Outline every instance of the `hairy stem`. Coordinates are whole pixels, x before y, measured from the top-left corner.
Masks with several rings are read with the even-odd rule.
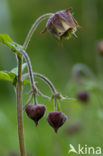
[[[41,16],[35,21],[30,30],[27,36],[23,45],[24,50],[26,50],[32,36],[37,27],[40,23],[41,22],[45,19],[48,18],[54,14],[52,13],[48,13],[46,14],[45,14]]]
[[[35,83],[34,84],[34,79],[33,75],[31,62],[28,55],[24,50],[20,50],[21,53],[24,57],[27,63],[29,74],[30,79],[31,83],[32,91],[35,93],[37,93],[37,89]]]
[[[18,72],[17,83],[17,87],[16,91],[17,95],[17,113],[18,127],[18,134],[19,138],[20,152],[20,156],[26,156],[25,151],[24,141],[23,126],[22,110],[22,84],[21,79],[22,65],[22,57],[21,56],[17,56],[18,62]]]
[[[52,91],[54,96],[56,93],[57,95],[57,92],[54,86],[50,80],[43,75],[39,73],[32,73],[33,75],[38,77],[44,80],[48,85]],[[28,77],[29,77],[29,73],[27,73],[22,76],[22,80],[23,80]]]
[[[34,104],[37,104],[36,94],[45,98],[51,99],[47,96],[46,96],[39,91],[36,86],[34,80],[33,75],[31,62],[27,53],[23,50],[20,51],[21,53],[24,57],[27,63],[29,73],[28,74],[28,75],[30,78],[32,90],[32,92],[34,99]]]

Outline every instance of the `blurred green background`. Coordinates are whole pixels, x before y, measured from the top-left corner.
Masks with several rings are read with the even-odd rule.
[[[39,103],[45,104],[47,107],[47,112],[44,118],[40,122],[38,127],[35,127],[33,122],[27,118],[25,112],[23,112],[24,122],[24,132],[27,152],[32,156],[68,156],[69,144],[71,144],[77,149],[78,144],[91,146],[95,147],[100,146],[103,150],[103,86],[103,72],[102,68],[103,64],[103,58],[98,55],[95,50],[95,45],[97,41],[103,39],[103,0],[60,0],[54,0],[50,1],[46,0],[0,0],[0,33],[6,33],[10,35],[12,39],[22,45],[29,30],[29,29],[35,20],[42,14],[50,12],[54,12],[71,7],[73,8],[73,14],[75,18],[82,27],[77,33],[78,37],[78,40],[72,38],[67,41],[63,41],[63,47],[61,48],[60,44],[48,33],[43,35],[39,33],[45,28],[46,21],[42,22],[35,33],[30,43],[27,51],[31,59],[32,64],[34,72],[39,72],[43,74],[49,78],[60,92],[64,95],[71,97],[75,97],[79,90],[87,90],[90,94],[90,98],[88,103],[85,107],[85,104],[78,102],[62,102],[61,105],[62,111],[68,116],[68,120],[64,126],[59,129],[59,133],[56,135],[53,130],[48,124],[45,120],[47,115],[49,111],[53,110],[53,106],[51,102],[42,98],[38,99]],[[19,153],[19,148],[17,132],[16,103],[16,99],[15,92],[12,86],[8,83],[0,81],[0,156],[14,156],[13,153]],[[6,47],[0,44],[0,70],[10,70],[17,65],[15,57],[10,50]],[[73,78],[72,72],[73,66],[79,63],[85,64],[93,74],[91,76],[86,73],[84,69],[85,76],[81,85]],[[50,95],[49,88],[44,84],[37,79],[35,80],[41,84],[36,83],[39,87],[45,94]],[[26,100],[27,100],[29,88],[25,86],[25,90],[23,96],[23,103],[25,104]],[[70,132],[70,128],[73,125],[77,125],[77,130],[72,133]],[[70,155],[74,155],[72,152]]]

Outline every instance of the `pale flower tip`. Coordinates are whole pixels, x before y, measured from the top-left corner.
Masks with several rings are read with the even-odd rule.
[[[74,39],[78,39],[78,36],[74,33],[71,34],[76,38]]]
[[[82,29],[83,27],[79,25],[77,25],[77,28]]]

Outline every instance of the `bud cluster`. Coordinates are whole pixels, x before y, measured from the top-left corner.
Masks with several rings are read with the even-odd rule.
[[[25,113],[26,111],[27,116],[35,122],[36,126],[38,125],[38,121],[43,117],[46,111],[46,107],[44,105],[40,104],[35,104],[37,105],[32,104],[28,104],[25,108]],[[54,112],[50,112],[47,117],[47,120],[51,127],[53,127],[56,133],[57,133],[58,129],[64,124],[67,118],[65,114],[61,112],[55,111]]]

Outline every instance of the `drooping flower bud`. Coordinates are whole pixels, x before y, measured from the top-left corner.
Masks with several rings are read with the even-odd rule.
[[[30,118],[35,122],[36,126],[38,125],[38,121],[44,116],[46,109],[46,107],[44,105],[40,104],[36,105],[30,104],[26,106],[25,109],[26,112],[29,118]]]
[[[67,118],[65,114],[61,112],[53,111],[55,112],[50,112],[48,115],[47,120],[49,124],[53,127],[56,133],[57,133],[58,129],[59,128],[64,124]]]
[[[70,9],[72,8],[68,9],[56,12],[54,15],[50,17],[47,23],[46,28],[44,31],[45,32],[47,30],[54,36],[59,40],[61,40],[63,38],[68,39],[72,36],[75,36],[77,38],[76,34],[75,33],[77,29],[79,26],[78,24],[71,13],[69,12],[73,9]]]
[[[103,40],[99,41],[96,45],[96,49],[97,53],[103,56]]]
[[[89,98],[89,93],[86,91],[80,91],[77,95],[77,97],[80,101],[85,102],[87,102]]]

